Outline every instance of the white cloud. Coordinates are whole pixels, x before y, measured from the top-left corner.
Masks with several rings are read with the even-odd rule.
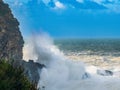
[[[90,0],[93,1],[99,4],[103,4],[101,3],[107,0],[105,0]]]
[[[65,9],[64,3],[63,5],[61,2],[57,1],[56,0],[55,5],[56,7],[54,8],[59,9]]]
[[[114,0],[107,0],[110,2],[116,1]]]
[[[120,0],[88,0],[94,2],[95,2],[100,5],[102,5],[108,8],[109,9],[105,11],[117,12],[118,13],[119,12],[120,14]],[[69,8],[69,6],[73,6],[71,7],[75,8],[75,5],[71,5],[67,6],[69,5],[61,3],[59,0],[53,0],[53,2],[55,5],[55,7],[54,8],[50,7],[51,10],[51,8],[56,10],[59,9],[63,9],[61,10],[68,8]],[[24,3],[28,3],[28,1],[33,1],[31,0],[4,0],[5,2],[10,4],[14,6],[20,6],[24,4]],[[41,1],[43,1],[43,2],[47,7],[48,5],[48,4],[51,0],[37,0],[39,5]],[[85,3],[85,0],[74,0],[80,3]],[[107,1],[112,2],[110,3],[104,3]]]
[[[106,7],[107,8],[109,9],[105,11],[113,12],[120,13],[120,0],[90,0],[95,2]],[[103,3],[105,2],[108,1],[112,3]]]
[[[103,4],[103,3],[108,1],[109,2],[113,2],[111,4],[115,5],[116,4],[120,3],[120,0],[90,0],[99,4]],[[106,4],[108,4],[107,2]]]
[[[48,3],[52,0],[42,0],[46,6],[47,4],[48,6]]]
[[[15,6],[20,6],[24,4],[25,3],[29,3],[27,2],[31,0],[5,0],[3,1],[9,4],[11,4]]]
[[[17,2],[24,3],[29,3],[27,2],[32,0],[6,0],[9,1]]]
[[[106,6],[108,8],[110,12],[113,12],[120,13],[120,0],[110,0],[108,1],[113,3],[105,4],[103,5]]]
[[[104,5],[108,8],[109,12],[113,12],[120,13],[120,4],[106,4],[108,5]]]
[[[14,3],[14,5],[19,6],[23,5],[23,3],[16,0]]]
[[[84,0],[75,0],[80,3],[84,3]]]

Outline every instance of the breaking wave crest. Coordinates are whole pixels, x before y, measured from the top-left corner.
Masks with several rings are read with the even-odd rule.
[[[27,60],[31,59],[41,64],[43,64],[47,67],[44,67],[40,73],[40,79],[38,84],[38,88],[40,88],[40,90],[120,90],[120,79],[118,78],[114,78],[111,76],[101,76],[96,73],[93,73],[93,69],[92,71],[91,69],[86,67],[83,63],[79,61],[75,61],[67,59],[61,51],[55,46],[53,41],[48,34],[41,34],[39,35],[35,35],[30,38],[26,44],[23,51],[24,55],[22,59]]]

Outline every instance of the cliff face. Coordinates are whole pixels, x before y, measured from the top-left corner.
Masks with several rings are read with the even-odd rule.
[[[9,60],[7,59],[21,60],[22,58],[22,49],[24,41],[23,40],[21,33],[19,29],[19,23],[15,17],[14,19],[14,16],[12,14],[10,9],[7,4],[6,4],[2,2],[4,1],[0,0],[0,59],[4,59]]]
[[[19,65],[23,67],[24,68],[24,72],[25,74],[31,82],[36,82],[37,84],[40,78],[39,73],[44,66],[45,68],[45,66],[38,63],[36,63],[31,60],[28,62],[27,62],[23,60],[22,59],[22,48],[24,43],[21,33],[19,29],[19,23],[16,18],[15,19],[11,12],[11,11],[7,4],[3,4],[5,3],[1,0],[0,1],[0,60],[3,59],[7,60],[14,59],[15,61],[14,65],[18,66]]]
[[[45,65],[41,64],[38,63],[33,61],[34,60],[30,60],[27,62],[22,60],[22,66],[23,66],[25,71],[24,72],[25,74],[31,82],[38,83],[40,78],[40,75],[42,68],[45,68]]]

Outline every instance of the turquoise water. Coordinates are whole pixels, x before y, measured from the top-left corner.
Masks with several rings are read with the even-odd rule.
[[[120,39],[55,39],[55,45],[57,45],[59,49],[66,53],[69,52],[87,52],[87,54],[91,54],[102,55],[110,55],[119,56],[120,54]]]

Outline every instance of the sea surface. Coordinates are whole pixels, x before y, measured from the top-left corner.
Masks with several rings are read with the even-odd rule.
[[[120,67],[120,39],[55,39],[54,42],[57,47],[70,59],[75,60],[80,60],[84,62],[89,65],[92,65],[97,66],[104,69],[119,69]]]
[[[40,79],[38,85],[39,90],[120,90],[120,40],[118,39],[56,39],[53,44],[53,40],[51,37],[44,35],[38,35],[26,43],[23,49],[23,54],[24,60],[33,60],[38,63],[43,64],[46,66],[40,70],[39,71]]]

